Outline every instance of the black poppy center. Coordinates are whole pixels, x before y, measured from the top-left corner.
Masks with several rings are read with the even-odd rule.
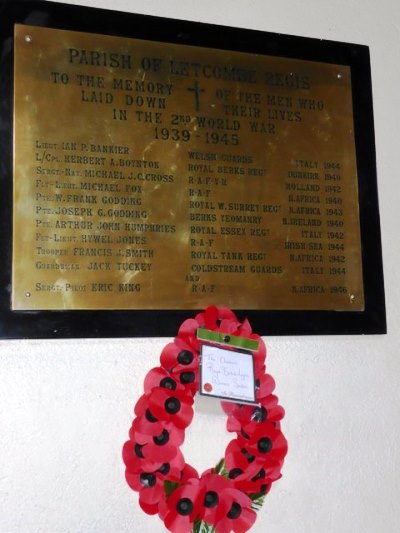
[[[244,448],[242,448],[241,451],[241,453],[243,453],[247,459],[249,463],[251,463],[255,460],[255,456],[251,454]]]
[[[267,418],[267,414],[268,416],[267,410],[263,407],[259,407],[254,410],[251,419],[257,422],[264,422]]]
[[[176,388],[176,383],[173,379],[169,377],[164,377],[160,382],[160,387],[162,387],[171,390],[175,390]]]
[[[208,508],[212,508],[218,505],[219,501],[219,499],[218,494],[214,491],[209,491],[205,493],[204,502],[204,506]]]
[[[157,420],[151,413],[149,409],[147,409],[145,415],[145,416],[148,421],[153,423],[158,422],[158,418]]]
[[[192,512],[193,508],[193,504],[191,500],[187,498],[182,498],[177,502],[176,507],[177,513],[183,516],[187,516],[188,515]]]
[[[180,380],[182,384],[187,384],[191,383],[195,380],[195,376],[194,372],[182,372],[180,375]]]
[[[135,444],[134,451],[136,456],[140,458],[144,458],[142,451],[143,445]]]
[[[178,398],[174,397],[169,397],[165,402],[164,406],[166,411],[170,414],[175,414],[180,410],[181,404],[181,403]]]
[[[227,517],[231,519],[235,519],[239,517],[241,515],[242,509],[242,508],[239,503],[235,502],[233,502],[231,508],[227,514]]]
[[[268,437],[264,437],[260,439],[259,440],[257,446],[258,449],[260,453],[265,454],[269,452],[272,448],[272,442]]]
[[[246,439],[250,439],[250,436],[241,429],[241,435]]]
[[[228,475],[229,479],[234,479],[239,476],[243,473],[243,470],[239,468],[235,468],[231,470],[230,471]]]
[[[165,476],[166,475],[169,473],[170,469],[171,468],[169,463],[163,463],[161,467],[158,470],[161,474]]]
[[[193,353],[188,350],[183,350],[178,354],[177,359],[179,363],[185,365],[189,365],[193,360]]]
[[[153,438],[154,443],[159,446],[164,445],[169,441],[169,433],[168,431],[164,429],[162,433],[159,435]]]
[[[265,478],[265,476],[266,474],[264,469],[262,467],[260,470],[252,479],[253,482],[256,482],[257,480]]]
[[[154,486],[156,482],[156,477],[154,474],[150,473],[142,473],[140,476],[140,482],[143,487],[145,487],[149,488]]]

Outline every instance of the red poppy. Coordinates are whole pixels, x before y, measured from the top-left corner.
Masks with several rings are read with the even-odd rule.
[[[197,370],[199,365],[199,352],[195,350],[187,343],[179,338],[176,338],[175,341],[166,345],[161,354],[160,359],[161,364],[166,370],[171,371],[178,366],[183,369],[190,370]]]
[[[244,533],[250,529],[256,520],[256,512],[251,508],[252,502],[250,498],[242,492],[236,489],[227,489],[223,492],[224,497],[219,506],[216,517],[215,528],[218,533],[228,533],[232,531],[235,533]]]
[[[170,377],[182,385],[194,395],[197,391],[199,387],[199,355],[197,351],[193,349],[185,342],[178,338],[174,342],[167,345],[164,349],[161,355],[160,360],[163,367],[170,372]]]
[[[159,434],[154,436],[148,433],[141,433],[131,428],[129,434],[131,440],[141,446],[146,446],[143,449],[143,454],[149,461],[162,463],[171,461],[175,456],[179,447],[184,442],[184,431],[177,428],[172,423],[167,423],[164,428]]]
[[[173,391],[158,387],[153,389],[149,399],[149,407],[150,411],[155,418],[162,421],[170,422],[179,428],[185,429],[191,422],[193,417],[193,411],[192,406],[194,401],[192,396],[184,390],[173,390]]]
[[[167,447],[163,447],[162,451],[157,454],[158,450],[149,444],[141,445],[130,440],[123,446],[123,460],[128,470],[133,473],[148,472],[154,472],[161,468],[166,464],[173,465],[177,472],[180,472],[181,468],[183,468],[184,460],[180,449],[172,446]]]
[[[154,487],[150,488],[143,488],[139,493],[139,504],[143,511],[150,515],[158,514],[160,502],[165,500],[164,482],[157,479],[157,483]],[[126,477],[128,483],[129,485],[129,479],[127,474]]]
[[[199,382],[200,380],[198,366],[196,369],[190,370],[182,367],[178,365],[171,371],[171,375],[175,377],[179,382],[185,386],[186,390],[190,391],[193,397],[199,389]]]
[[[147,435],[153,437],[161,434],[165,427],[165,422],[161,422],[155,419],[149,420],[149,418],[153,416],[147,407],[145,414],[138,416],[133,420],[130,432],[131,438],[136,441],[138,435]],[[141,437],[141,443],[144,443]]]
[[[132,450],[132,444],[130,441],[124,444],[123,453],[123,458],[126,465],[125,477],[128,484],[131,488],[139,493],[139,503],[142,509],[148,514],[158,514],[160,501],[165,500],[165,491],[164,482],[167,480],[177,483],[181,481],[183,477],[183,470],[185,465],[183,456],[179,448],[174,458],[171,461],[160,464],[147,461],[144,455],[146,449],[146,445]],[[133,454],[135,458],[131,458]]]
[[[264,373],[264,374],[258,377],[256,381],[256,400],[261,403],[263,399],[270,395],[274,391],[275,387],[275,382],[272,376]]]
[[[156,472],[148,472],[132,473],[127,468],[125,475],[128,485],[135,491],[141,493],[142,491],[146,493],[143,501],[151,505],[158,503],[164,491],[164,479],[162,475]]]
[[[178,481],[180,477],[179,472],[171,473],[171,468],[169,464],[165,464],[155,472],[148,472],[132,473],[127,468],[125,475],[127,483],[131,488],[139,493],[139,504],[146,513],[151,515],[159,513],[159,506],[161,502],[165,502],[166,498],[164,484],[166,477]]]
[[[254,338],[254,334],[252,334],[252,329],[250,324],[246,317],[242,324],[241,323],[239,327],[237,330],[236,335],[247,338]]]
[[[265,422],[266,421],[270,422],[276,428],[276,423],[283,419],[285,414],[283,407],[278,404],[279,398],[275,395],[270,395],[264,398],[262,404],[255,408],[251,414],[249,422],[247,423],[243,420],[242,428],[245,433],[252,431],[256,424]]]
[[[227,423],[227,428],[228,432],[235,432],[239,433],[242,429],[246,433],[248,433],[250,429],[248,425],[253,422],[263,422],[266,420],[273,422],[280,421],[284,416],[284,409],[280,406],[278,404],[279,399],[274,395],[270,395],[263,399],[262,404],[256,407],[249,405],[237,404],[226,402],[221,402],[223,409],[228,416]]]
[[[203,327],[210,330],[214,330],[218,328],[219,324],[217,322],[219,318],[219,309],[215,306],[209,306],[202,312],[196,315],[195,319],[198,323],[198,327]]]
[[[253,494],[266,495],[270,490],[273,482],[277,481],[281,476],[277,478],[272,479],[266,475],[265,471],[261,468],[257,474],[251,478],[234,480],[234,485],[236,489],[241,491],[247,494]]]
[[[220,475],[211,473],[210,471],[207,471],[201,476],[200,481],[200,519],[205,521],[210,524],[215,524],[217,511],[221,501],[224,499],[224,491],[227,489],[232,489],[233,485],[230,480]]]
[[[158,513],[159,511],[159,503],[161,499],[165,499],[165,494],[160,500],[158,503],[154,504],[147,504],[147,503],[140,500],[140,497],[139,500],[139,504],[141,508],[146,514],[150,515],[154,515]]]
[[[155,467],[151,469],[150,463],[146,463],[146,458],[143,456],[142,462],[130,462],[129,460],[125,463],[129,472],[133,474],[138,473],[149,472],[157,475],[162,479],[177,482],[181,481],[183,477],[183,471],[185,467],[184,457],[179,449],[177,453],[169,462],[162,463],[160,464],[154,463]]]
[[[251,443],[247,440],[239,439],[233,440],[228,446],[225,455],[225,459],[226,467],[229,471],[229,476],[235,480],[235,486],[238,486],[239,482],[250,480],[256,481],[261,477],[269,478],[271,482],[281,478],[281,472],[287,447],[280,448],[278,443],[279,439],[275,440],[276,449],[272,452],[272,445],[270,439],[264,435],[255,443]]]
[[[197,320],[193,319],[186,319],[181,325],[178,331],[178,334],[175,340],[179,339],[183,341],[188,345],[189,349],[193,349],[194,351],[198,352],[200,348],[200,342],[197,337],[197,330],[200,325]]]
[[[211,330],[232,334],[232,335],[239,334],[241,325],[236,316],[230,309],[222,307],[218,308],[214,306],[210,306],[202,313],[196,314],[196,319],[200,327],[204,327]]]
[[[133,420],[130,433],[132,439],[136,441],[136,433],[145,434],[153,437],[158,435],[165,429],[165,421],[160,421],[154,417],[149,408],[149,395],[142,395],[142,396],[135,405],[135,410],[136,418]]]
[[[154,387],[162,387],[171,390],[183,390],[186,388],[173,378],[170,373],[170,372],[164,368],[160,367],[157,367],[150,370],[147,374],[144,381],[144,390],[146,394],[149,394]]]
[[[238,435],[237,441],[239,446],[246,449],[249,453],[257,458],[264,459],[263,467],[269,477],[279,475],[280,470],[287,452],[287,442],[281,431],[275,427],[273,423],[267,421],[262,423],[252,422],[250,426],[251,431],[246,435],[242,433]]]
[[[141,445],[129,439],[124,445],[123,450],[123,460],[127,468],[132,472],[153,472],[158,470],[162,473],[166,471],[168,465],[168,471],[169,479],[179,481],[181,478],[181,472],[185,464],[184,458],[180,448],[169,447],[160,454],[154,454],[154,448],[149,444]]]
[[[170,413],[164,413],[163,408],[168,408],[173,411],[179,407],[175,414],[179,414],[182,408],[184,414],[180,416],[185,420],[190,414],[193,398],[184,391],[172,391],[162,388],[154,388],[151,394],[142,396],[138,401],[135,407],[135,414],[137,415],[132,424],[130,432],[132,440],[136,440],[142,444],[151,441],[151,437],[155,437],[161,434],[166,429],[169,434],[166,442],[155,442],[161,445],[165,444],[169,441],[179,445],[183,444],[184,438],[184,433],[183,428],[174,423]],[[169,397],[178,399],[176,402],[166,402]],[[165,405],[161,402],[165,396]],[[143,440],[144,435],[149,438]]]
[[[233,439],[228,445],[225,451],[225,466],[228,471],[228,477],[231,479],[235,479],[240,476],[251,477],[257,473],[262,464],[263,460],[248,451],[244,446],[239,443],[237,439]]]
[[[199,479],[199,476],[197,470],[191,466],[192,465],[186,463],[181,473],[181,480],[183,483],[188,481],[191,479]]]
[[[153,434],[148,431],[145,432],[135,431],[135,420],[129,432],[130,440],[142,446],[146,444],[146,453],[148,458],[151,458],[154,453],[154,461],[159,457],[163,462],[174,456],[168,450],[177,449],[184,442],[184,430],[179,429],[170,423],[166,423],[161,431]]]
[[[186,533],[192,529],[195,520],[199,513],[199,480],[192,478],[186,483],[174,490],[165,502],[161,502],[159,508],[159,513],[167,529],[173,533]]]
[[[155,460],[151,457],[150,458],[145,456],[145,451],[146,445],[141,445],[131,440],[125,442],[123,447],[122,454],[123,461],[127,468],[132,472],[154,471],[158,469],[162,464],[159,459]],[[175,457],[171,452],[171,459]]]
[[[225,466],[229,472],[229,476],[233,483],[234,487],[246,493],[260,493],[264,494],[268,492],[272,483],[281,477],[280,473],[282,464],[274,459],[252,455],[246,448],[241,447],[237,440],[234,440],[229,443],[225,453]]]

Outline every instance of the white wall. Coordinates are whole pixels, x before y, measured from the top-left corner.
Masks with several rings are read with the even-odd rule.
[[[367,44],[371,49],[379,186],[389,333],[385,336],[345,337],[266,338],[269,349],[269,369],[277,381],[277,392],[287,412],[284,427],[290,447],[283,478],[273,487],[253,533],[397,533],[400,529],[400,424],[399,285],[397,273],[400,263],[398,230],[399,226],[400,66],[400,5],[397,0],[281,0],[146,0],[85,0],[87,5],[306,36]],[[143,378],[148,369],[158,364],[159,354],[167,339],[119,339],[113,340],[13,341],[0,342],[0,533],[149,533],[165,531],[157,517],[148,517],[139,510],[136,495],[125,485],[120,452],[131,421],[133,405],[141,392]],[[185,452],[188,460],[201,469],[211,466],[218,460],[225,446],[224,418],[202,404],[189,431]]]

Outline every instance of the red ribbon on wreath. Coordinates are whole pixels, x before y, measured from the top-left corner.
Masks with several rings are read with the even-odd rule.
[[[247,319],[241,323],[230,309],[211,306],[194,318],[185,320],[181,325],[176,338],[163,349],[160,358],[160,366],[150,370],[144,379],[144,393],[137,402],[134,411],[136,416],[129,431],[129,440],[123,445],[123,458],[126,468],[125,474],[128,485],[139,494],[139,505],[145,513],[152,515],[158,514],[168,530],[174,533],[197,532],[207,530],[207,526],[218,533],[244,533],[250,529],[256,520],[256,509],[260,508],[272,484],[281,477],[281,471],[287,450],[287,442],[281,431],[280,422],[284,415],[284,410],[278,403],[278,398],[273,393],[275,383],[272,377],[265,372],[266,347],[261,337],[253,332]],[[200,476],[192,466],[186,463],[180,448],[184,440],[185,430],[192,422],[194,397],[199,388],[200,342],[196,335],[199,327],[217,332],[257,340],[259,344],[258,350],[253,353],[256,383],[256,406],[227,402],[220,402],[227,416],[227,430],[237,435],[227,446],[223,458],[217,466],[206,471]]]

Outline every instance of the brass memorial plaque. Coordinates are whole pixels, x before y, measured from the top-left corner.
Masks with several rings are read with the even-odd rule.
[[[12,310],[200,309],[212,303],[239,309],[363,311],[364,296],[350,66],[79,32],[18,24],[15,28],[14,103],[14,178],[12,292]]]

